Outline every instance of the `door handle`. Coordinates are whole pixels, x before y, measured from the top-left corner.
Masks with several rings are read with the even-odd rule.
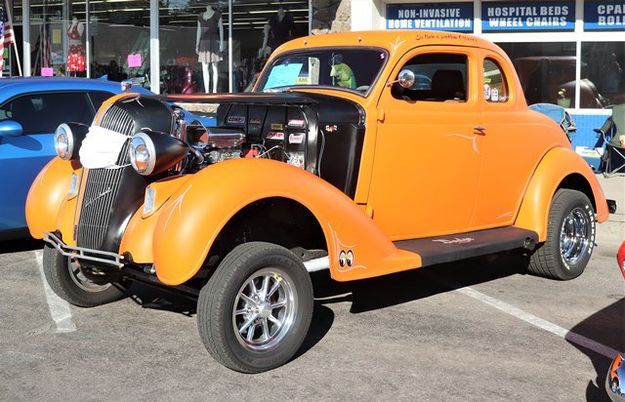
[[[482,135],[486,135],[486,128],[480,125],[478,125],[474,127],[474,134]]]

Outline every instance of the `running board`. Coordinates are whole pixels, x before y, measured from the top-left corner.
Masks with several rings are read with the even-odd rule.
[[[533,250],[539,237],[535,232],[510,226],[506,227],[443,236],[395,241],[395,246],[399,249],[420,254],[422,261],[422,266],[451,262],[474,257],[522,248]]]

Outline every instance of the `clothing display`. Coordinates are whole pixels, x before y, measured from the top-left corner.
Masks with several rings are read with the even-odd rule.
[[[217,11],[214,11],[213,15],[207,19],[204,18],[205,13],[201,13],[198,18],[198,22],[201,30],[198,48],[198,61],[201,63],[215,63],[223,60],[220,50],[219,22],[221,18],[221,14]]]
[[[291,39],[295,28],[294,21],[290,14],[286,13],[278,13],[270,18],[268,23],[269,25],[269,36],[267,45],[272,49],[274,49]]]
[[[72,24],[67,33],[69,40],[69,46],[67,60],[67,72],[84,72],[86,69],[86,56],[84,47],[81,40],[81,33],[78,28],[78,24]]]

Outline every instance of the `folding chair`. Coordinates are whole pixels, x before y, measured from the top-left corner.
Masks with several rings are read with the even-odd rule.
[[[576,131],[575,123],[565,108],[558,105],[546,103],[537,103],[529,106],[530,109],[536,111],[545,115],[557,123],[565,133],[570,142],[573,142],[574,135]]]
[[[618,173],[625,174],[625,148],[621,146],[620,137],[625,135],[625,104],[621,104],[613,107],[612,112],[612,116],[608,118],[602,128],[593,130],[601,135],[605,146],[605,150],[602,159],[602,163],[601,170],[606,178]]]

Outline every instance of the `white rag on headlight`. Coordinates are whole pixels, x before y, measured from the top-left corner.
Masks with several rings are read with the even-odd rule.
[[[79,155],[82,166],[89,169],[96,169],[101,168],[110,169],[124,167],[116,165],[122,148],[129,137],[123,134],[97,126],[91,126],[79,150]]]

